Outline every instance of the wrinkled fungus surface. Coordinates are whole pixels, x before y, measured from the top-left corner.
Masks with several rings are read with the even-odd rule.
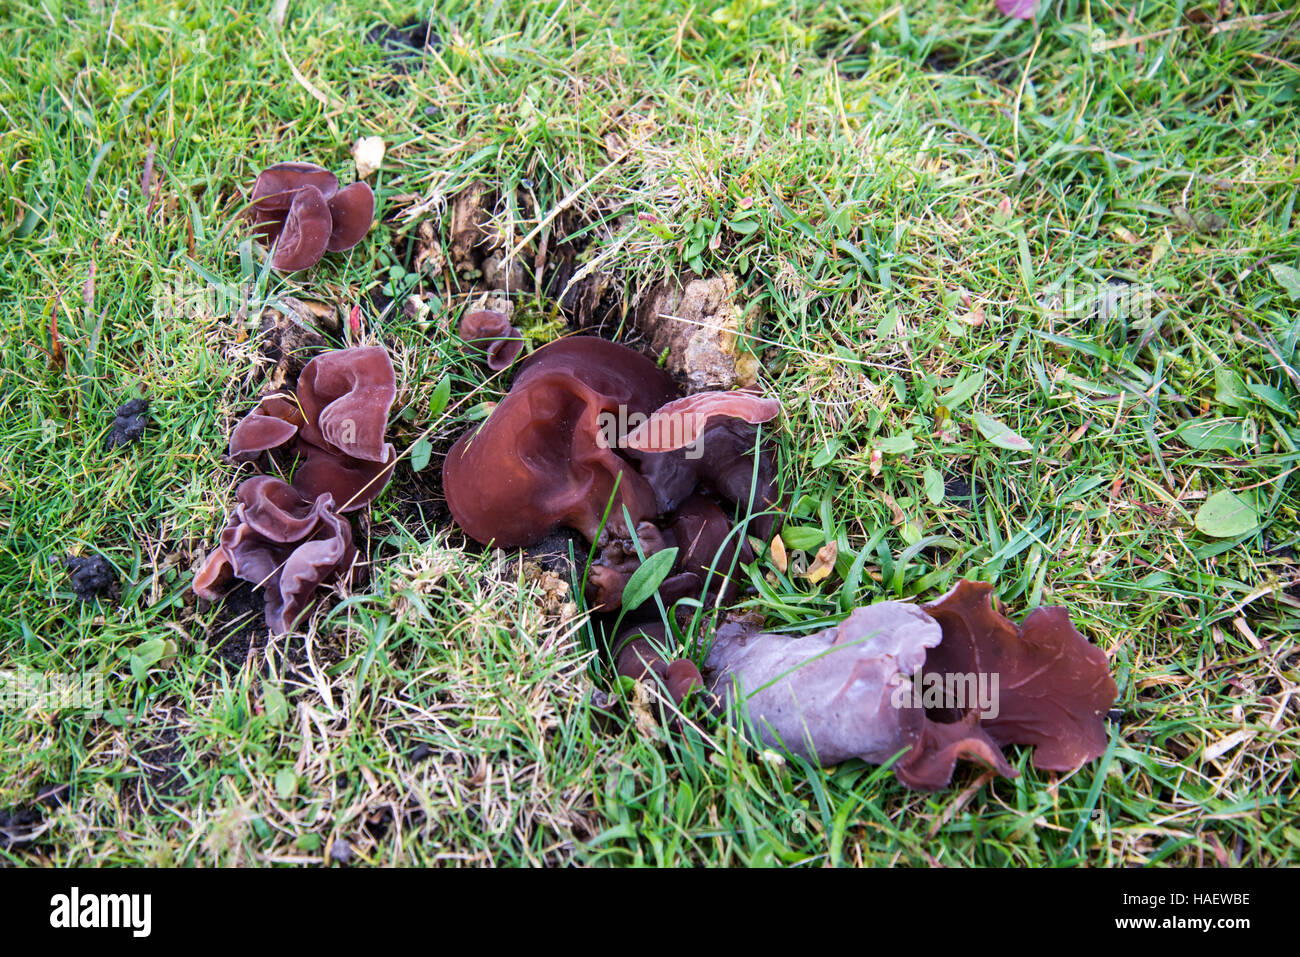
[[[981,720],[981,726],[997,744],[1034,745],[1034,766],[1046,770],[1068,771],[1102,754],[1108,739],[1101,719],[1112,706],[1118,690],[1108,671],[1106,653],[1082,637],[1062,607],[1041,607],[1030,611],[1018,628],[992,606],[990,585],[963,581],[941,599],[925,608],[942,626],[945,640],[926,661],[927,668],[936,672],[999,674],[1001,708],[996,718]]]
[[[282,480],[272,476],[257,476],[242,483],[237,491],[238,505],[220,539],[220,543],[194,578],[193,589],[198,596],[214,600],[230,578],[239,578],[264,588],[267,623],[273,633],[286,633],[312,604],[317,587],[338,580],[350,567],[355,556],[350,523],[335,511],[332,494],[325,492],[311,502]]]
[[[858,609],[836,627],[802,637],[760,633],[752,626],[729,624],[720,627],[705,664],[712,689],[767,745],[781,747],[824,766],[855,757],[877,764],[901,754],[893,769],[901,782],[915,789],[936,789],[948,785],[958,760],[976,761],[1004,777],[1017,776],[1000,749],[1008,744],[1034,745],[1036,768],[1070,771],[1102,755],[1107,742],[1103,718],[1118,694],[1102,650],[1086,642],[1062,608],[1036,608],[1018,628],[992,607],[989,584],[963,581],[939,600],[924,606],[890,600]]]
[[[630,348],[598,338],[577,336],[549,343],[522,361],[511,389],[483,424],[461,436],[444,461],[444,486],[451,513],[464,532],[479,542],[503,547],[532,546],[559,527],[573,528],[599,547],[599,555],[588,576],[589,598],[605,610],[619,608],[624,585],[645,557],[667,547],[679,547],[678,564],[659,591],[666,598],[699,596],[709,566],[721,569],[711,577],[713,592],[723,587],[743,529],[731,535],[737,512],[761,511],[776,505],[776,467],[768,446],[756,448],[756,430],[736,414],[768,420],[777,413],[776,402],[749,395],[735,400],[713,397],[683,405],[671,376]],[[700,415],[692,444],[667,451],[637,451],[627,447],[627,434],[665,411],[675,417]],[[752,482],[757,454],[759,485]],[[751,560],[746,548],[739,560]]]
[[[360,347],[324,353],[310,361],[302,370],[294,395],[280,394],[262,398],[257,407],[236,426],[230,438],[230,457],[237,462],[257,461],[264,452],[291,443],[301,458],[291,484],[309,499],[327,491],[334,496],[339,512],[353,512],[370,503],[386,485],[396,461],[395,448],[384,440],[388,414],[396,395],[395,373],[387,353],[382,347]]]
[[[368,505],[387,484],[396,460],[395,450],[385,439],[388,415],[397,392],[394,371],[386,351],[380,347],[342,349],[317,356],[305,365],[294,394],[267,395],[232,431],[229,456],[236,462],[258,462],[268,450],[283,448],[296,454],[298,462],[290,482],[266,474],[245,480],[236,491],[238,503],[216,547],[195,576],[193,590],[202,597],[214,600],[233,577],[264,588],[267,624],[275,634],[290,630],[312,604],[318,587],[338,581],[351,566],[355,555],[351,526],[345,514]]]
[[[269,244],[274,244],[272,267],[288,273],[308,268],[320,260],[326,252],[339,252],[352,248],[363,239],[373,222],[375,201],[373,192],[367,183],[358,181],[341,188],[335,175],[312,163],[288,162],[272,165],[259,174],[252,191],[249,215],[255,230]]]

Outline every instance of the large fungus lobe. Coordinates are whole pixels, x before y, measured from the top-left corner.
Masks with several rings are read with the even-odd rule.
[[[989,584],[961,581],[950,593],[925,607],[890,600],[859,609],[835,627],[799,638],[757,633],[753,627],[722,625],[706,662],[715,694],[736,705],[736,716],[753,724],[762,741],[828,766],[854,756],[878,764],[900,754],[893,770],[902,783],[921,790],[946,786],[959,759],[979,762],[1005,778],[1016,774],[1000,749],[1009,743],[1035,746],[1034,765],[1044,769],[1070,771],[1103,754],[1106,743],[1104,716],[1118,694],[1103,652],[1080,636],[1062,608],[1035,608],[1018,628],[992,607]],[[935,707],[918,691],[922,685],[934,688],[937,675],[942,686],[991,689],[996,697],[982,702],[948,700]]]
[[[532,546],[559,527],[572,528],[600,547],[600,557],[589,572],[589,598],[606,609],[619,607],[623,586],[645,556],[675,544],[681,546],[679,565],[660,587],[660,597],[696,595],[710,566],[715,589],[729,588],[727,575],[736,561],[752,561],[742,534],[730,534],[733,522],[715,500],[707,497],[684,505],[702,481],[724,501],[745,509],[753,496],[758,510],[769,507],[775,495],[775,467],[766,451],[756,451],[754,427],[743,420],[767,421],[779,411],[775,402],[749,394],[704,396],[695,401],[679,399],[672,379],[653,362],[630,348],[598,338],[577,336],[544,345],[521,363],[512,387],[484,424],[460,437],[444,461],[444,488],[453,518],[472,539],[501,547]],[[674,446],[669,452],[628,449],[627,433],[658,415],[677,416],[684,413],[701,418],[688,447]],[[759,495],[752,496],[756,454],[759,459]]]
[[[360,243],[368,232],[374,217],[375,198],[371,187],[365,182],[357,181],[339,190],[327,200],[331,219],[331,228],[326,247],[328,252],[340,252],[348,250]]]
[[[947,594],[925,608],[943,627],[944,643],[926,660],[927,669],[947,674],[983,673],[999,675],[999,711],[996,717],[981,721],[981,725],[998,744],[1034,745],[1034,766],[1046,770],[1069,771],[1103,754],[1108,740],[1102,720],[1119,692],[1108,671],[1106,654],[1078,633],[1064,607],[1042,607],[1032,610],[1018,627],[992,607],[990,584],[962,581]]]
[[[654,493],[629,461],[623,458],[603,439],[604,416],[618,417],[620,409],[647,414],[673,394],[671,379],[646,358],[627,348],[593,337],[572,337],[544,346],[523,362],[511,390],[483,425],[461,437],[449,452],[444,465],[444,486],[452,515],[463,530],[478,542],[506,547],[533,545],[561,525],[572,528],[595,541],[611,501],[606,527],[627,534],[623,508],[632,516],[633,527],[656,514]]]

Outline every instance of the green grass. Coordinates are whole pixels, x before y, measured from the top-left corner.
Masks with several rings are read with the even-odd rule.
[[[1297,779],[1297,344],[1300,306],[1270,267],[1300,266],[1295,208],[1300,189],[1300,13],[1275,0],[1242,0],[1216,29],[1213,2],[1058,3],[1035,25],[1001,18],[989,2],[818,4],[644,2],[440,3],[431,21],[443,44],[422,70],[397,75],[366,31],[420,12],[413,5],[291,3],[282,31],[267,21],[267,4],[201,2],[179,11],[158,3],[8,3],[0,36],[0,294],[5,302],[0,407],[0,666],[46,672],[103,671],[112,708],[105,716],[39,709],[0,712],[0,809],[27,807],[51,783],[70,786],[37,838],[0,850],[5,860],[62,864],[327,862],[334,847],[365,863],[819,864],[999,865],[1282,864],[1300,861]],[[195,608],[188,581],[223,521],[238,476],[221,458],[228,430],[264,384],[244,318],[156,310],[159,287],[216,280],[243,289],[246,310],[282,293],[363,309],[364,338],[390,347],[402,384],[391,434],[403,450],[423,434],[442,444],[502,389],[465,360],[446,330],[473,289],[449,274],[409,274],[420,222],[446,240],[451,198],[476,181],[499,193],[494,228],[519,240],[576,189],[581,191],[553,233],[584,230],[586,263],[613,276],[627,310],[655,282],[688,269],[734,273],[765,387],[783,398],[782,449],[798,527],[808,543],[838,542],[838,573],[818,586],[759,567],[749,604],[776,625],[810,627],[879,597],[935,595],[960,576],[989,580],[1011,610],[1058,602],[1111,658],[1125,715],[1107,757],[1067,776],[1036,772],[1017,750],[1018,780],[985,782],[968,767],[940,794],[907,792],[888,771],[850,763],[824,772],[762,755],[702,716],[699,734],[592,730],[586,699],[609,675],[578,619],[546,612],[507,554],[477,555],[391,488],[373,507],[370,577],[324,605],[305,631],[230,661],[214,648],[221,608]],[[278,159],[309,159],[350,175],[349,145],[360,135],[382,135],[390,152],[375,180],[383,221],[358,248],[290,279],[264,274],[235,217],[259,168]],[[1147,318],[1054,310],[1053,289],[1070,280],[1143,284],[1154,296]],[[121,572],[121,601],[83,604],[70,595],[61,558],[103,553]],[[1233,489],[1260,515],[1256,531],[1220,540],[1193,523],[1209,493]],[[113,408],[143,392],[156,423],[137,446],[102,450]],[[365,294],[396,272],[438,303],[425,318],[375,308]],[[1031,442],[1030,453],[999,448],[973,422],[979,412]],[[525,298],[516,306],[543,326],[554,306]],[[435,386],[448,377],[452,404],[431,416]],[[976,487],[975,503],[954,498],[956,476]],[[157,202],[141,188],[150,155]]]

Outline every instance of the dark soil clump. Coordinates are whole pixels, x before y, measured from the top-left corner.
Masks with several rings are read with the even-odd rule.
[[[64,784],[41,787],[33,804],[0,809],[0,850],[11,850],[28,843],[38,837],[45,820],[45,811],[62,806],[69,786]]]
[[[106,440],[106,447],[110,449],[128,445],[138,441],[143,434],[148,424],[147,412],[150,402],[143,398],[136,398],[125,403],[116,410],[115,418]]]
[[[398,26],[382,24],[369,31],[367,41],[381,48],[387,65],[396,73],[404,74],[423,69],[425,55],[430,51],[440,50],[442,43],[441,38],[424,18],[419,18]]]
[[[264,647],[269,637],[269,630],[265,621],[265,603],[260,590],[250,583],[241,581],[229,590],[221,599],[209,639],[209,644],[215,651],[217,659],[241,668],[251,652]]]
[[[97,598],[116,598],[118,591],[117,573],[112,564],[100,555],[82,556],[70,556],[65,557],[65,566],[70,574],[70,586],[76,597],[82,601],[91,601]]]

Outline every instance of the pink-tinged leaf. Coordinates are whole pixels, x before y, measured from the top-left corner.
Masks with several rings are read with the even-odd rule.
[[[1036,14],[1038,7],[1038,0],[996,0],[997,9],[1006,16],[1024,20],[1032,19]]]
[[[1033,450],[1033,445],[1028,441],[999,420],[993,418],[983,413],[976,412],[971,414],[971,419],[984,437],[996,446],[1013,451],[1027,452]]]
[[[354,340],[360,340],[361,332],[360,307],[358,303],[352,307],[349,317],[349,330]]]

